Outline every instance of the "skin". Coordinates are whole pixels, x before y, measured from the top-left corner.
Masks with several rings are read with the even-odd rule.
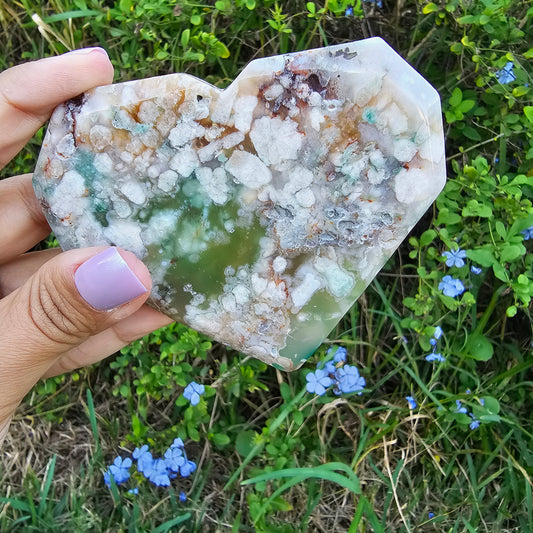
[[[82,263],[106,248],[100,247],[73,250],[65,252],[56,249],[36,252],[26,252],[51,232],[33,191],[30,174],[0,180],[0,444],[7,433],[7,428],[15,410],[24,397],[39,380],[100,361],[136,339],[173,321],[144,304],[150,292],[109,311],[99,311],[91,307],[79,294],[74,283],[74,273]],[[0,73],[0,168],[6,165],[24,146],[48,118],[58,104],[91,88],[113,82],[113,68],[104,50],[96,48],[78,51],[17,66]],[[132,253],[118,249],[121,255],[144,286],[151,288],[149,270]]]

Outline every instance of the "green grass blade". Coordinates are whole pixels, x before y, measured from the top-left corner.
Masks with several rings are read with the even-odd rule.
[[[46,23],[50,23],[77,18],[84,18],[95,17],[102,14],[104,12],[86,9],[84,10],[76,10],[59,13],[46,17],[41,20]]]
[[[152,530],[152,533],[165,533],[169,531],[173,527],[182,523],[186,521],[191,518],[191,513],[186,513],[186,514],[176,517],[160,525],[156,528]]]
[[[39,494],[40,500],[39,505],[37,511],[38,516],[42,516],[43,512],[45,509],[47,502],[48,495],[53,479],[54,474],[57,455],[54,455],[47,465],[45,478],[41,487],[40,496]]]

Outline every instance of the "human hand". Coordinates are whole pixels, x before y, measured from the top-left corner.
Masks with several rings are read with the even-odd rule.
[[[152,283],[148,270],[132,253],[107,247],[86,248],[62,252],[57,249],[25,253],[47,235],[50,230],[35,196],[29,174],[0,180],[0,346],[0,444],[16,407],[39,379],[59,374],[101,360],[139,337],[172,322],[168,317],[144,305]],[[0,170],[15,156],[60,103],[96,86],[111,83],[113,76],[113,68],[104,50],[95,48],[82,50],[17,66],[0,73]]]

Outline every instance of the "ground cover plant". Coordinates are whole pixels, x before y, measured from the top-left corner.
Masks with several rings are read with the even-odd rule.
[[[531,298],[533,294],[533,79],[533,9],[526,0],[438,0],[317,1],[227,0],[196,2],[177,0],[53,0],[46,2],[0,0],[0,67],[85,46],[103,45],[114,63],[116,81],[182,71],[226,87],[246,62],[256,57],[345,42],[375,35],[382,36],[436,87],[443,101],[449,181],[435,204],[321,348],[301,370],[287,374],[228,350],[178,323],[155,332],[97,366],[44,382],[36,387],[19,410],[0,456],[0,531],[183,531],[332,532],[387,531],[533,532],[533,372]],[[32,171],[42,137],[41,132],[0,176]],[[43,246],[55,245],[52,237]]]

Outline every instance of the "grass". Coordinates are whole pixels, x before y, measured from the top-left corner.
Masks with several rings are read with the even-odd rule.
[[[171,326],[137,342],[100,365],[39,384],[18,411],[0,457],[0,531],[54,531],[375,532],[518,532],[533,531],[532,331],[530,299],[533,295],[532,248],[520,232],[533,224],[533,127],[531,49],[533,10],[525,1],[498,0],[386,1],[381,9],[371,2],[355,3],[353,16],[344,14],[351,2],[285,2],[242,0],[203,2],[53,0],[48,3],[0,0],[0,68],[80,46],[103,45],[114,63],[116,82],[182,70],[226,87],[250,58],[381,35],[438,89],[444,106],[449,182],[436,203],[305,368],[323,360],[330,345],[347,347],[349,363],[357,365],[368,383],[363,394],[317,397],[305,392],[305,370],[287,374],[230,351],[181,326]],[[169,489],[157,488],[136,477],[140,493],[136,497],[120,486],[105,487],[102,474],[117,455],[126,455],[145,442],[159,455],[178,435],[199,467],[191,478],[175,480]],[[0,175],[5,176],[32,170],[43,132]],[[444,297],[437,287],[445,274],[464,280],[466,291],[458,298]],[[182,397],[183,387],[193,379],[206,385],[207,392],[197,407],[191,407]],[[467,266],[447,268],[440,253],[458,245],[468,251]],[[437,324],[445,331],[437,346],[447,362],[435,365],[425,361]],[[512,60],[515,81],[500,85],[496,73]],[[478,429],[470,430],[471,417],[457,411],[457,400],[482,423]],[[414,395],[418,408],[410,410],[404,397]],[[482,267],[481,275],[470,274],[469,265]]]

